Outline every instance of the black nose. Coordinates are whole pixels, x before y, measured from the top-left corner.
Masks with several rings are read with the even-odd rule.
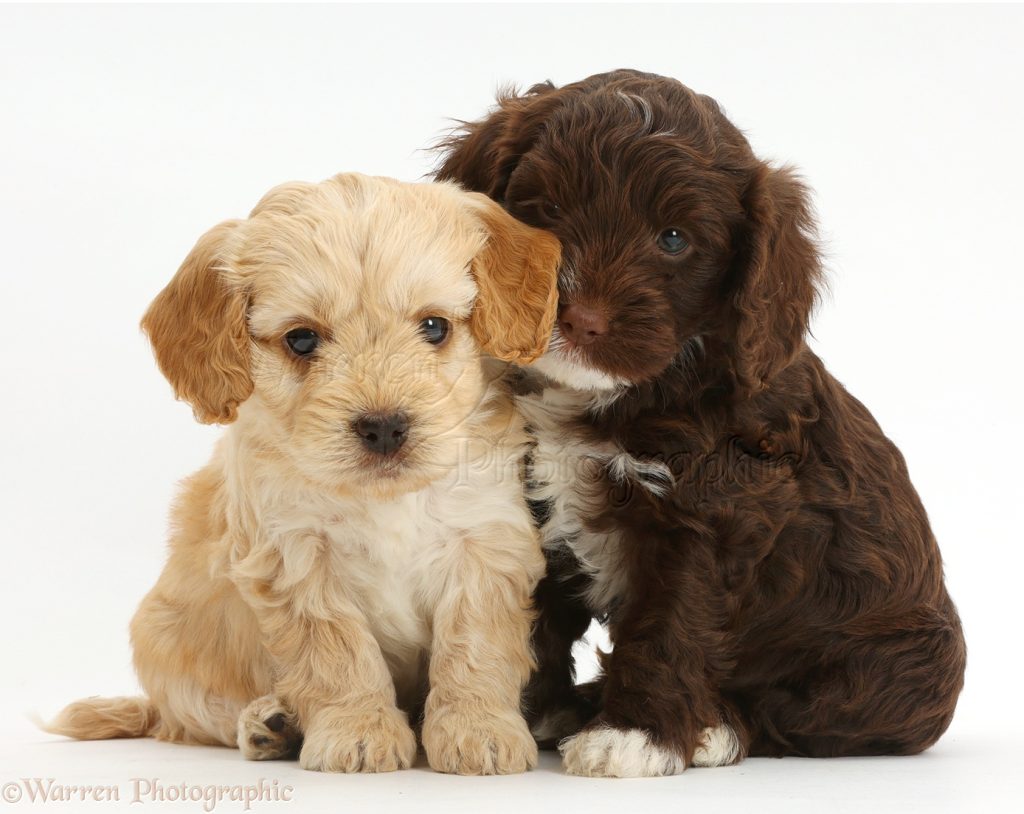
[[[407,417],[402,413],[394,414],[370,414],[362,416],[353,423],[353,429],[361,438],[364,445],[373,452],[384,455],[392,454],[402,446],[407,437],[409,425]]]

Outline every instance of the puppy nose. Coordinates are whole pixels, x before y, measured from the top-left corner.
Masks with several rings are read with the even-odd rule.
[[[559,312],[558,321],[559,327],[564,336],[576,345],[589,345],[608,332],[608,322],[605,316],[598,310],[576,303],[564,306]]]
[[[392,454],[400,448],[406,440],[409,426],[407,417],[399,412],[394,414],[370,414],[362,416],[353,423],[354,430],[360,437],[364,445],[373,452],[384,455]]]

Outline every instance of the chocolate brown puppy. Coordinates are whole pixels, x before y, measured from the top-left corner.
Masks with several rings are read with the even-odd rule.
[[[552,231],[563,243],[559,319],[549,350],[528,374],[524,408],[537,436],[533,478],[550,568],[536,595],[541,615],[533,637],[540,664],[529,698],[536,737],[560,742],[567,770],[577,774],[632,776],[676,773],[689,765],[721,765],[752,755],[839,756],[917,753],[934,743],[949,725],[964,678],[965,646],[958,615],[945,588],[939,550],[901,454],[862,404],[831,376],[804,341],[822,272],[807,191],[791,169],[762,162],[714,101],[669,78],[618,70],[560,88],[541,83],[522,95],[504,93],[490,115],[450,139],[439,176],[488,194],[523,222]],[[594,616],[607,621],[614,646],[597,683],[575,688],[570,648]]]

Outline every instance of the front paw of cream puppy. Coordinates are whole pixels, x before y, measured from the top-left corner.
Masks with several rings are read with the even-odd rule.
[[[536,766],[538,754],[537,746],[522,716],[517,713],[493,714],[471,713],[452,708],[427,715],[422,734],[424,748],[430,765],[435,771],[465,775],[485,775],[521,773]]]
[[[322,720],[315,720],[307,732],[299,757],[299,762],[303,769],[323,772],[366,773],[386,772],[409,768],[415,760],[417,748],[415,736],[404,714],[394,707],[342,714],[332,713],[325,714]]]

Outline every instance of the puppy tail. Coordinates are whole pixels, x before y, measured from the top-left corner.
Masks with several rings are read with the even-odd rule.
[[[117,697],[109,698],[92,697],[69,704],[50,723],[39,722],[44,731],[81,740],[91,740],[146,737],[153,733],[159,725],[159,714],[155,705],[146,697]]]

